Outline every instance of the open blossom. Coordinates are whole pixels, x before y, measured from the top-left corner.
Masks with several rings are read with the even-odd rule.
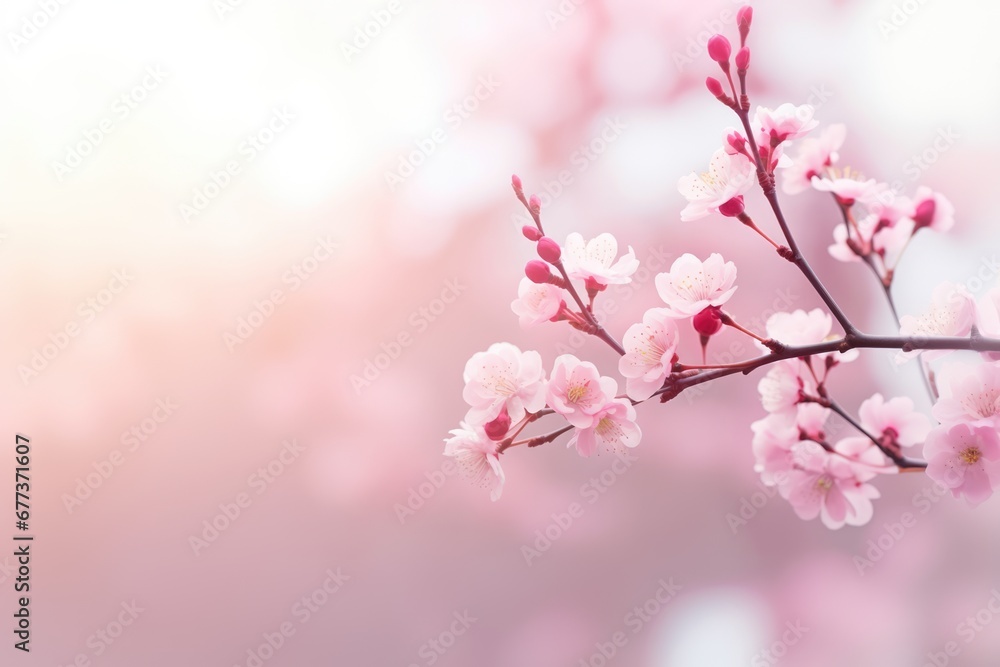
[[[519,322],[522,328],[527,328],[551,320],[559,313],[564,303],[562,289],[550,283],[538,284],[525,277],[521,279],[518,290],[518,299],[512,302],[511,309],[519,318]]]
[[[915,222],[917,229],[927,227],[939,232],[948,232],[954,225],[954,207],[948,199],[942,194],[932,191],[929,187],[921,186],[917,190],[912,203],[912,212],[910,216]]]
[[[580,361],[575,355],[565,354],[557,357],[547,386],[546,399],[549,406],[556,412],[564,416],[571,425],[578,428],[589,428],[594,425],[597,415],[614,399],[617,392],[617,383],[614,378],[602,377],[594,364]]]
[[[858,201],[865,203],[874,200],[877,194],[877,184],[874,179],[862,180],[857,175],[847,173],[843,174],[832,174],[828,176],[814,177],[811,182],[812,187],[819,191],[833,193],[844,206],[851,206]]]
[[[725,262],[720,254],[713,253],[703,263],[690,253],[686,253],[673,262],[669,272],[658,274],[655,279],[655,285],[671,316],[679,318],[692,317],[708,307],[720,307],[726,303],[736,290],[734,284],[737,273],[735,265],[731,262]]]
[[[976,318],[976,324],[981,334],[987,337],[1000,339],[1000,285],[990,290],[975,304]],[[984,352],[983,356],[991,360],[1000,360],[1000,353],[994,352]]]
[[[873,252],[881,257],[886,268],[891,269],[896,266],[914,231],[914,222],[908,218],[901,218],[891,226],[885,226],[877,214],[872,213],[857,220],[851,230],[850,241],[863,254],[859,255],[848,243],[848,229],[840,223],[833,230],[834,243],[828,249],[831,256],[843,262],[862,262],[862,256]]]
[[[975,307],[973,299],[964,286],[950,283],[943,283],[936,288],[932,294],[932,302],[930,310],[918,316],[905,315],[901,318],[900,335],[908,337],[963,337],[969,335],[975,316]],[[937,359],[947,354],[948,350],[931,350],[922,353],[927,360]],[[896,362],[903,362],[921,353],[920,349],[907,352],[898,352]]]
[[[1000,437],[993,426],[978,427],[963,423],[950,426],[944,425],[935,429],[928,435],[924,449],[924,456],[928,463],[927,474],[931,479],[951,490],[955,498],[964,497],[972,505],[978,505],[992,495],[994,486],[1000,481]]]
[[[752,447],[755,458],[755,471],[761,474],[762,482],[767,486],[776,486],[786,481],[789,473],[794,470],[810,465],[813,458],[822,455],[823,447],[810,439],[802,439],[795,412],[771,413],[766,417],[751,424],[753,434]]]
[[[576,447],[580,456],[589,457],[600,448],[609,451],[620,451],[625,447],[631,448],[637,446],[641,438],[641,431],[636,422],[636,412],[631,403],[623,399],[615,399],[605,405],[594,417],[593,423],[590,427],[577,429],[566,447]]]
[[[576,279],[593,281],[600,285],[625,284],[631,282],[631,277],[640,266],[630,245],[627,253],[618,259],[618,243],[611,233],[603,233],[587,242],[580,233],[572,233],[568,236],[562,255],[562,261],[569,276]]]
[[[644,314],[642,323],[633,324],[627,331],[623,340],[623,346],[626,352],[619,361],[619,371],[626,379],[627,395],[634,400],[640,401],[650,398],[661,386],[671,371],[675,352],[678,342],[678,332],[677,327],[666,309],[650,309]]]
[[[508,343],[495,343],[485,352],[477,353],[467,362],[464,373],[465,386],[462,397],[471,406],[465,421],[475,425],[481,425],[494,420],[505,407],[514,424],[524,418],[526,412],[536,412],[545,406],[545,379],[540,355],[534,351],[521,352],[516,346]]]
[[[681,212],[681,221],[691,221],[704,217],[743,195],[751,189],[756,181],[754,174],[755,168],[748,158],[740,154],[730,155],[723,149],[718,149],[711,158],[708,172],[700,174],[692,173],[681,178],[678,183],[678,189],[688,202],[687,206]]]
[[[903,447],[909,447],[923,442],[932,427],[929,419],[923,414],[915,410],[913,401],[908,397],[894,397],[887,401],[878,392],[861,404],[859,415],[863,427],[878,439],[884,438]]]
[[[792,408],[799,404],[802,392],[815,394],[815,382],[805,376],[799,369],[805,370],[800,360],[785,360],[774,363],[758,384],[758,389],[764,409],[770,412],[781,412]],[[809,387],[805,386],[809,379]]]
[[[833,124],[824,129],[818,137],[807,137],[796,143],[799,152],[783,172],[783,190],[788,194],[797,194],[811,187],[811,178],[824,174],[827,167],[837,163],[839,156],[838,152],[846,137],[846,127],[842,124]]]
[[[489,439],[480,427],[476,427],[463,422],[460,429],[449,431],[452,437],[447,439],[444,454],[455,459],[458,468],[462,476],[483,487],[490,489],[491,500],[497,501],[501,496],[505,478],[497,451],[499,444]]]
[[[940,395],[931,412],[937,420],[945,424],[964,422],[977,426],[987,426],[1000,427],[1000,363],[983,363],[970,368],[956,365],[949,366],[939,377]]]
[[[825,526],[831,529],[838,529],[845,525],[859,526],[867,523],[873,516],[872,500],[880,497],[878,490],[864,481],[871,475],[860,470],[858,465],[840,456],[825,452],[812,458],[806,466],[789,472],[786,479],[779,487],[779,492],[792,506],[795,512],[801,519],[810,520],[819,516]]]
[[[818,308],[808,312],[800,309],[790,313],[786,312],[778,312],[768,318],[765,326],[768,337],[789,346],[800,346],[811,345],[823,342],[830,338],[832,327],[832,316]],[[837,352],[812,355],[820,360],[834,354],[837,361],[846,362],[856,359],[858,355],[858,349],[842,353]]]
[[[768,145],[773,145],[802,136],[818,125],[814,117],[816,111],[810,104],[798,106],[789,103],[785,103],[773,110],[763,107],[757,107],[754,118],[754,127],[758,129],[761,144]]]

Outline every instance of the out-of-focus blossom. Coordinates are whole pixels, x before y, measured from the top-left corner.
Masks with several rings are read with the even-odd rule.
[[[521,279],[518,290],[518,298],[512,302],[511,309],[519,318],[521,328],[528,328],[553,319],[560,311],[564,304],[563,293],[562,289],[552,284],[538,284],[525,277]]]
[[[798,371],[800,364],[799,360],[785,360],[773,364],[758,384],[758,389],[764,409],[770,412],[780,412],[794,407],[799,402],[803,387],[803,380]]]
[[[754,127],[758,129],[759,141],[763,145],[776,146],[780,143],[792,140],[802,136],[817,126],[818,122],[815,118],[815,109],[809,104],[798,106],[789,103],[785,103],[773,110],[765,107],[757,107],[754,117]]]
[[[904,315],[901,319],[900,334],[907,337],[959,337],[968,336],[975,319],[975,303],[964,286],[950,283],[943,283],[933,290],[931,308],[919,316]],[[903,362],[921,353],[920,349],[907,352],[900,351],[897,355],[897,362]],[[927,360],[932,360],[948,354],[948,350],[930,350],[923,353]]]
[[[702,218],[736,200],[741,201],[741,197],[752,188],[756,181],[754,173],[755,169],[749,159],[742,155],[730,155],[723,149],[719,149],[713,155],[709,164],[708,172],[700,174],[692,173],[681,178],[678,183],[679,192],[689,202],[680,215],[682,221],[690,221]]]
[[[786,480],[779,488],[780,493],[792,506],[795,512],[801,519],[810,520],[819,516],[824,525],[831,529],[838,529],[845,525],[861,526],[867,523],[873,516],[872,500],[881,496],[874,486],[864,482],[859,475],[858,466],[835,454],[825,452],[811,458],[806,467],[789,472]]]
[[[737,273],[735,265],[731,262],[725,262],[721,255],[713,253],[703,262],[690,253],[686,253],[673,262],[669,272],[657,274],[655,284],[660,297],[667,305],[667,310],[672,317],[682,318],[691,317],[710,307],[720,307],[726,303],[736,290],[734,285]]]
[[[446,444],[444,454],[455,459],[458,468],[462,476],[479,486],[489,489],[491,500],[497,501],[501,496],[505,479],[497,451],[499,445],[487,437],[482,428],[467,424],[463,422],[461,428],[450,431],[452,437],[445,440]]]
[[[479,426],[495,419],[504,407],[507,411],[512,421],[516,423],[524,417],[526,412],[536,412],[544,407],[545,395],[544,371],[540,355],[534,351],[521,352],[516,346],[508,343],[495,343],[485,352],[476,353],[466,364],[464,372],[465,386],[462,397],[471,407],[466,416],[466,422]]]
[[[861,424],[866,430],[877,438],[884,438],[903,447],[909,447],[923,442],[932,426],[929,419],[923,414],[915,410],[913,401],[908,397],[894,397],[887,401],[877,392],[861,404],[859,412]]]
[[[562,260],[568,275],[572,278],[594,282],[603,286],[614,284],[626,284],[632,281],[631,277],[640,266],[630,245],[627,253],[618,259],[618,243],[611,233],[603,233],[587,242],[580,233],[571,233],[568,237],[562,253]]]
[[[945,424],[935,429],[928,435],[924,449],[924,456],[928,463],[927,474],[934,481],[951,490],[955,498],[965,497],[971,506],[978,505],[992,495],[994,486],[1000,481],[1000,440],[996,428],[990,426],[980,427],[962,423],[949,426]]]
[[[974,426],[987,426],[1000,427],[1000,363],[983,363],[970,368],[963,368],[956,365],[948,368],[949,372],[941,375],[948,380],[939,383],[941,395],[931,410],[934,417],[943,424],[968,423]]]
[[[941,194],[933,191],[928,187],[920,186],[917,191],[912,203],[912,212],[910,216],[914,221],[916,230],[926,227],[939,232],[948,232],[954,225],[954,207],[948,199]]]
[[[777,312],[769,318],[765,326],[768,337],[786,345],[795,346],[803,346],[817,344],[830,339],[833,321],[831,315],[818,308],[808,312],[800,309],[792,312]],[[844,353],[835,352],[812,355],[821,360],[833,355],[836,360],[842,362],[848,362],[856,359],[859,354],[857,350],[850,350]]]
[[[798,150],[797,154],[783,171],[783,190],[788,194],[796,194],[810,188],[813,176],[822,176],[828,167],[836,164],[839,159],[838,153],[846,137],[846,127],[842,124],[833,124],[824,129],[818,137],[807,137],[796,143]]]
[[[649,309],[644,315],[642,323],[637,323],[628,328],[622,343],[627,353],[619,360],[619,371],[623,377],[627,378],[626,389],[628,396],[637,401],[646,400],[659,388],[670,373],[678,341],[678,330],[667,309]]]
[[[614,399],[617,392],[617,383],[615,379],[601,376],[595,365],[589,362],[583,362],[573,355],[565,354],[557,357],[547,387],[546,400],[550,408],[564,416],[571,425],[577,428],[591,428],[594,424],[598,413]]]
[[[636,411],[629,401],[622,399],[615,399],[605,405],[594,417],[593,423],[590,427],[577,429],[567,446],[571,447],[575,446],[580,455],[588,457],[600,449],[607,451],[620,451],[624,448],[631,448],[637,446],[641,438],[641,431],[636,422]]]
[[[849,173],[839,174],[833,173],[826,176],[814,177],[811,182],[812,187],[819,191],[833,193],[841,204],[845,206],[852,206],[857,202],[867,203],[876,197],[877,189],[877,182],[873,179],[862,180],[857,175]]]
[[[1000,339],[1000,284],[981,297],[975,305],[976,314],[975,318],[977,326],[981,334],[986,337]],[[1000,353],[994,352],[984,352],[983,356],[991,360],[1000,360]]]

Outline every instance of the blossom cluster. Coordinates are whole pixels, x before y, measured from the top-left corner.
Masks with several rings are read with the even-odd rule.
[[[603,233],[590,240],[573,231],[560,243],[544,231],[539,197],[525,195],[521,179],[512,177],[514,193],[533,219],[522,231],[538,257],[527,262],[511,308],[523,329],[563,322],[609,345],[619,356],[615,374],[603,374],[595,363],[564,353],[547,366],[540,355],[503,341],[473,355],[465,367],[463,397],[469,408],[462,423],[446,440],[444,454],[455,458],[464,474],[499,498],[505,481],[500,457],[514,446],[537,447],[569,434],[567,445],[583,456],[637,446],[642,436],[635,406],[655,398],[665,403],[696,384],[768,367],[756,386],[766,416],[750,425],[752,454],[763,484],[774,487],[802,520],[818,518],[830,529],[862,525],[872,519],[879,477],[917,470],[973,505],[986,501],[1000,481],[1000,285],[977,301],[964,287],[946,282],[933,291],[927,311],[897,319],[897,336],[866,335],[848,318],[802,254],[780,206],[776,185],[788,196],[813,191],[829,198],[837,211],[829,253],[838,260],[866,265],[875,275],[895,317],[892,289],[897,267],[914,236],[924,229],[943,234],[955,226],[955,209],[943,195],[921,185],[910,197],[841,164],[847,129],[838,123],[821,128],[811,106],[789,104],[751,109],[747,88],[751,49],[746,45],[754,12],[746,5],[737,14],[738,50],[721,34],[708,40],[708,56],[719,65],[726,83],[710,76],[705,83],[712,96],[736,114],[741,126],[727,128],[705,171],[680,177],[677,187],[687,202],[679,218],[688,222],[712,216],[735,220],[758,235],[808,280],[827,308],[775,313],[760,332],[743,327],[727,308],[737,301],[737,267],[716,252],[703,259],[685,252],[654,279],[658,302],[626,328],[620,342],[597,317],[594,304],[609,286],[629,284],[641,264],[631,246],[623,254],[613,233]],[[855,360],[863,348],[895,349],[900,365],[916,357],[932,404],[930,414],[921,413],[910,396],[885,397],[877,391],[861,403],[855,417],[834,399],[828,380]],[[706,347],[725,326],[752,339],[760,355],[733,364],[708,365]],[[762,230],[748,212],[747,194],[759,187],[780,231],[778,242]],[[678,351],[684,330],[693,331],[702,349],[701,360],[683,364]],[[521,436],[530,425],[550,415],[561,420],[562,427],[541,435]],[[961,362],[930,366],[958,349],[972,356]],[[830,438],[832,419],[847,423],[850,435]]]

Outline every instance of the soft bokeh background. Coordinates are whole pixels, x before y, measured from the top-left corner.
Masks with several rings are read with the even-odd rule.
[[[612,354],[558,326],[522,331],[508,308],[531,247],[517,235],[520,212],[507,184],[513,171],[545,198],[552,234],[613,232],[643,259],[718,251],[738,263],[741,278],[733,312],[758,327],[770,310],[814,307],[805,282],[746,231],[717,218],[681,225],[677,177],[704,165],[732,120],[700,83],[714,69],[697,43],[722,26],[733,37],[734,2],[400,0],[390,21],[356,53],[344,49],[389,2],[286,0],[136,2],[11,0],[1,8],[0,292],[4,460],[0,498],[12,505],[14,433],[33,438],[33,639],[30,657],[12,650],[13,557],[0,558],[4,665],[419,665],[513,667],[602,666],[618,631],[626,640],[607,664],[643,666],[703,665],[914,666],[956,641],[955,664],[987,664],[1000,650],[1000,621],[982,611],[977,632],[963,622],[987,606],[1000,584],[997,500],[973,511],[951,500],[918,500],[931,485],[921,474],[885,479],[872,525],[836,532],[796,519],[785,502],[762,495],[752,468],[748,424],[761,415],[753,378],[732,378],[669,404],[639,407],[645,436],[632,467],[617,475],[608,456],[584,461],[558,444],[505,456],[508,483],[501,502],[442,472],[442,438],[462,416],[461,369],[472,353],[504,339],[551,357],[569,347],[613,371]],[[813,102],[820,121],[849,123],[845,162],[913,190],[915,176],[952,197],[961,223],[949,238],[921,235],[898,272],[901,310],[918,311],[934,285],[948,278],[982,291],[977,273],[995,281],[998,57],[993,45],[1000,14],[995,2],[756,2],[751,86],[758,103]],[[871,277],[825,255],[835,214],[825,198],[808,194],[786,203],[804,248],[852,315],[873,331],[890,324]],[[914,366],[895,371],[887,354],[872,353],[837,378],[836,393],[852,409],[875,390],[923,399]],[[615,292],[608,325],[619,334],[657,299],[647,270],[632,289]],[[529,567],[522,550],[575,502],[584,512]],[[436,150],[392,188],[385,176],[431,136]],[[69,174],[55,167],[105,119],[108,131]],[[592,158],[578,151],[604,132],[610,118],[624,126]],[[223,186],[197,215],[182,214],[214,176]],[[722,337],[715,358],[753,354],[742,339]],[[880,538],[892,548],[859,574],[858,562]],[[650,601],[671,580],[683,588],[665,605]],[[116,626],[125,603],[143,609],[129,627]],[[886,536],[907,511],[916,517],[898,540]],[[322,585],[337,570],[350,579],[329,595]],[[603,474],[608,487],[596,497],[582,487]],[[258,325],[233,344],[242,317]],[[243,142],[257,133],[268,145],[252,150]],[[953,136],[943,152],[932,150],[937,136]],[[561,192],[551,184],[563,169],[570,174]],[[277,458],[292,439],[303,451]],[[218,175],[232,161],[240,171],[229,179]],[[758,196],[750,211],[768,220]]]

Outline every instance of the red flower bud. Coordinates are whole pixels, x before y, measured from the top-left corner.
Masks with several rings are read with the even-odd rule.
[[[750,61],[750,48],[743,46],[737,53],[735,60],[736,65],[738,69],[744,71],[748,70]]]
[[[745,5],[740,8],[737,13],[737,23],[739,30],[741,41],[741,46],[745,43],[750,30],[753,14],[753,8],[749,5]]]
[[[484,430],[486,434],[491,440],[496,441],[502,440],[508,432],[511,424],[511,419],[505,407],[496,418],[484,426]]]
[[[933,222],[936,209],[936,201],[932,198],[923,201],[917,206],[913,218],[916,230],[925,227],[930,226]]]
[[[724,94],[723,88],[721,82],[711,76],[706,79],[706,86],[711,94],[718,98],[723,96]]]
[[[538,240],[537,249],[538,254],[542,259],[551,264],[555,264],[560,260],[561,254],[561,249],[558,243],[549,237],[543,236]]]
[[[715,61],[721,64],[728,63],[731,53],[731,45],[727,38],[718,33],[709,39],[707,46],[709,56]]]
[[[529,240],[534,242],[542,238],[542,233],[535,226],[531,225],[525,225],[522,229],[522,234]]]
[[[692,324],[695,330],[702,336],[711,336],[719,332],[723,325],[718,308],[710,306],[699,313],[692,318]]]
[[[744,203],[742,195],[738,195],[721,205],[718,210],[721,215],[728,217],[737,217],[744,212]]]
[[[547,264],[540,260],[530,260],[525,267],[525,275],[533,282],[537,284],[545,284],[553,282],[553,276]]]

